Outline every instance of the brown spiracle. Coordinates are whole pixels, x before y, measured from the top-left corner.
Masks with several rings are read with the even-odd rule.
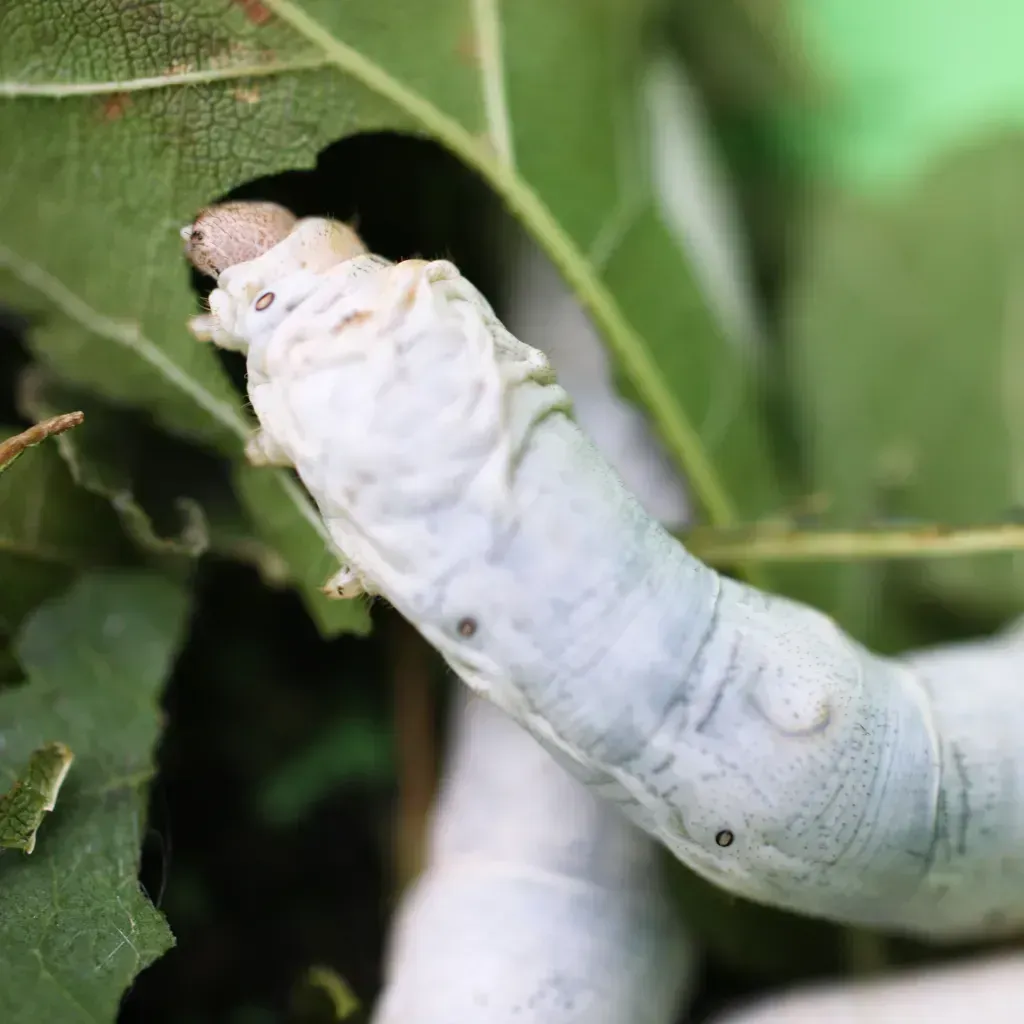
[[[255,201],[235,201],[210,206],[202,209],[193,222],[180,231],[185,243],[185,255],[200,272],[216,278],[228,267],[254,259],[283,240],[296,225],[297,219],[290,211],[275,203]]]

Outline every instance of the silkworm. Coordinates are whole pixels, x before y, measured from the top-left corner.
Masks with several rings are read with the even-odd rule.
[[[387,599],[428,639],[472,690],[497,705],[538,739],[564,768],[664,845],[686,866],[724,888],[757,901],[836,921],[938,936],[987,932],[1024,923],[1020,736],[1024,734],[1024,702],[1019,700],[1020,635],[978,649],[898,660],[874,656],[818,611],[722,577],[697,560],[642,508],[571,418],[571,404],[544,355],[509,334],[480,294],[449,261],[390,261],[352,249],[350,229],[313,217],[259,257],[223,270],[198,333],[247,353],[249,396],[261,425],[257,449],[262,460],[293,465],[317,504],[350,576]]]

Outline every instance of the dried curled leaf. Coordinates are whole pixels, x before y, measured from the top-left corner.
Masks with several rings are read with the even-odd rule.
[[[36,836],[46,814],[54,809],[59,793],[73,760],[72,751],[63,743],[49,742],[33,752],[23,774],[0,799],[0,849],[19,849],[30,855],[35,848]]]

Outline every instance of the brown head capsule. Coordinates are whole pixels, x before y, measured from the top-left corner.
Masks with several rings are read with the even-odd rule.
[[[185,255],[200,272],[216,278],[228,267],[254,259],[283,240],[296,225],[297,219],[290,211],[274,203],[251,201],[237,201],[218,204],[203,209],[191,224],[181,229],[181,236],[185,242]]]

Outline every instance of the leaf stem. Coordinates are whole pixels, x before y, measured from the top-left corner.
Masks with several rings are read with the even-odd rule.
[[[1024,550],[1024,523],[998,523],[960,528],[929,524],[902,529],[880,527],[866,530],[800,530],[788,527],[756,526],[723,530],[700,528],[678,534],[688,550],[709,564],[730,565],[748,562],[855,561],[895,559],[963,557],[972,555],[1006,553]]]

